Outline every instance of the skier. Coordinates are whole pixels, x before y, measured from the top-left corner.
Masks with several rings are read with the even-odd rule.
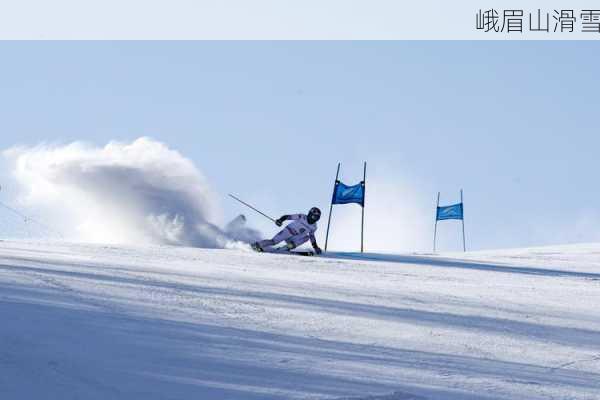
[[[284,215],[274,222],[278,226],[282,226],[283,222],[287,220],[293,221],[271,239],[253,243],[252,247],[258,251],[290,251],[310,240],[316,254],[321,254],[321,250],[318,246],[314,234],[317,229],[316,222],[320,219],[321,213],[319,208],[313,206],[307,214],[300,214]],[[275,249],[272,247],[285,240],[285,246]]]

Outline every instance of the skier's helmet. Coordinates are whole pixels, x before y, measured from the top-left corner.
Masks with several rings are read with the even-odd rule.
[[[307,214],[307,219],[310,224],[313,224],[319,220],[321,216],[321,211],[319,208],[315,207],[314,207],[310,209],[308,215]]]

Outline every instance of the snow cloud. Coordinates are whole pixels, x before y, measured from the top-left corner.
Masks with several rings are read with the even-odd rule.
[[[251,240],[257,236],[257,232],[246,228],[244,222],[239,220],[223,229],[219,228],[220,212],[216,196],[206,179],[190,160],[163,144],[148,138],[140,138],[131,143],[111,142],[101,148],[78,142],[62,146],[41,145],[34,147],[15,147],[2,152],[20,189],[16,199],[20,205],[35,209],[44,216],[47,221],[73,239],[93,242],[131,244],[166,244],[218,248],[232,246],[238,240]]]

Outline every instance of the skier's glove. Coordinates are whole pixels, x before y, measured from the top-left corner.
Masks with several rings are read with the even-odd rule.
[[[281,217],[275,221],[275,224],[280,227],[282,226],[283,222],[287,219],[286,216],[283,216]]]

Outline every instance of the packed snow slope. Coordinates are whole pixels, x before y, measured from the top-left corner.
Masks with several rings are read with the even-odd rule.
[[[253,253],[245,250],[217,250],[160,246],[132,248],[82,244],[0,241],[0,399],[145,399],[521,399],[600,399],[600,244],[437,256],[425,255],[376,255],[338,254],[313,258]]]

